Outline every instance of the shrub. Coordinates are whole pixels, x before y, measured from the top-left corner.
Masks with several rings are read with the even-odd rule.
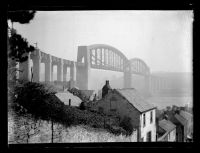
[[[124,130],[111,127],[114,125],[119,127],[119,125],[118,121],[114,117],[110,117],[105,115],[101,113],[88,111],[86,108],[86,110],[82,110],[80,109],[85,109],[84,104],[85,103],[81,103],[80,108],[77,108],[72,106],[64,105],[64,103],[58,99],[55,95],[56,92],[53,87],[47,84],[43,84],[34,82],[21,82],[16,85],[14,89],[13,102],[14,109],[17,113],[22,114],[31,114],[33,117],[46,120],[48,121],[51,120],[55,122],[60,123],[67,127],[74,125],[81,125],[79,124],[87,125],[91,127],[100,128],[105,128],[110,132],[114,134],[119,134],[123,132],[125,129],[129,134],[132,130],[132,127],[129,118],[125,118],[121,123],[121,126]],[[105,120],[110,120],[112,124],[109,126],[105,126]]]
[[[85,102],[81,102],[79,107],[81,111],[82,110],[85,110],[86,108],[86,106]]]
[[[125,131],[126,129],[127,134],[125,135],[131,135],[133,131],[133,126],[131,122],[131,118],[126,116],[125,116],[121,122],[120,123],[120,127],[122,127]]]
[[[16,109],[18,106],[22,107],[27,110],[28,113],[32,114],[36,117],[42,118],[45,119],[52,119],[57,117],[58,115],[59,117],[60,110],[64,105],[64,103],[59,100],[55,95],[55,91],[53,90],[52,86],[45,84],[38,83],[34,82],[20,82],[15,86],[14,91],[14,96],[13,100],[14,108],[17,112],[18,113],[22,113],[16,110]]]

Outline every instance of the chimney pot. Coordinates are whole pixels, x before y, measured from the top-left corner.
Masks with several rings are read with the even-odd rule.
[[[71,106],[71,99],[69,99],[69,106]]]

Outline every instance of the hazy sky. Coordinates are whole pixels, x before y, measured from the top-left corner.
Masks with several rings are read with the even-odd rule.
[[[143,59],[149,66],[152,71],[188,72],[192,72],[192,35],[193,11],[53,11],[38,11],[31,23],[22,25],[14,22],[14,28],[21,34],[32,44],[36,42],[38,43],[38,47],[44,52],[63,58],[76,61],[77,55],[77,48],[81,45],[104,44],[110,45],[122,51],[128,59],[134,58],[135,57]]]

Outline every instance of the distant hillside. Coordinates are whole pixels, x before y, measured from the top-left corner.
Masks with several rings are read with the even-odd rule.
[[[193,85],[193,78],[192,73],[176,72],[173,73],[169,72],[153,72],[152,75],[155,76],[161,77],[166,79],[169,86],[169,89],[164,91],[160,91],[163,92],[165,94],[173,96],[182,95],[192,95]],[[132,75],[132,82],[131,87],[135,88],[141,92],[144,92],[144,77],[137,75]],[[120,77],[110,80],[111,87],[114,88],[123,88],[123,77]]]
[[[163,90],[160,94],[177,95],[192,95],[193,87],[193,77],[192,73],[184,72],[153,72],[152,75],[161,77],[166,79],[169,86],[169,89]]]

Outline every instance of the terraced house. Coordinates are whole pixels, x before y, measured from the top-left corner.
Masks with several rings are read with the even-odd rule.
[[[157,130],[158,132],[158,140],[156,141],[162,141],[171,142],[175,142],[176,140],[176,125],[174,125],[171,121],[164,119],[160,121],[159,121]]]
[[[113,114],[118,115],[122,120],[125,116],[131,118],[131,122],[133,126],[134,129],[137,129],[137,141],[142,142],[147,142],[156,141],[156,107],[146,102],[143,98],[137,91],[136,89],[132,88],[127,88],[123,89],[110,89],[106,95],[104,95],[102,99],[98,101],[97,102],[94,107],[98,110],[104,113],[109,114]]]

